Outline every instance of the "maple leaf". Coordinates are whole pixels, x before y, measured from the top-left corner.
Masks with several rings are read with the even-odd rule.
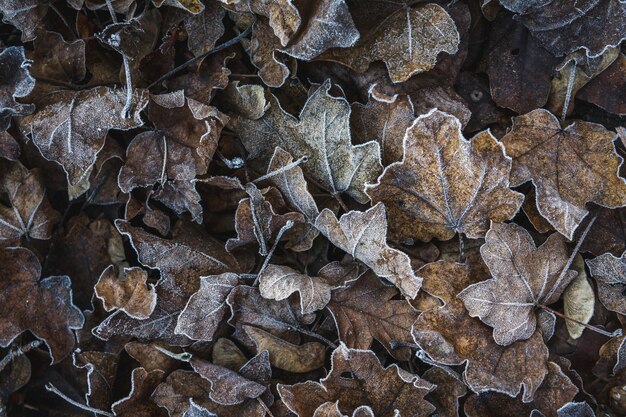
[[[103,147],[108,131],[112,129],[126,130],[143,125],[139,114],[147,106],[147,101],[138,90],[134,92],[132,117],[124,119],[122,112],[126,99],[126,92],[105,87],[96,87],[91,89],[76,91],[62,90],[51,92],[36,102],[38,110],[31,115],[23,117],[20,122],[20,127],[24,135],[30,135],[43,156],[47,159],[58,163],[65,169],[69,185],[75,185],[87,174],[96,161],[97,155]]]
[[[35,80],[29,73],[30,62],[26,59],[23,47],[12,46],[5,49],[0,53],[0,131],[4,131],[9,127],[12,116],[26,115],[32,113],[35,109],[32,104],[23,104],[19,103],[14,99],[27,96],[33,89],[35,85]],[[8,14],[2,14],[5,18]],[[0,5],[0,10],[2,10],[2,5]]]
[[[505,156],[502,147],[488,131],[479,133],[470,141],[463,139],[459,119],[435,109],[419,117],[408,130],[404,140],[404,156],[402,161],[387,166],[375,185],[368,185],[367,191],[374,203],[383,201],[389,212],[391,239],[403,241],[414,238],[429,242],[433,237],[442,240],[449,240],[457,233],[463,233],[472,239],[484,236],[490,221],[499,222],[511,219],[516,214],[524,199],[523,195],[509,189],[509,174],[511,167],[511,159]]]
[[[624,254],[619,258],[609,253],[607,253],[586,261],[593,278],[597,281],[598,296],[603,305],[609,310],[614,311],[620,314],[626,314],[626,306],[624,303],[624,291],[626,287],[626,263]]]
[[[183,334],[192,339],[196,340],[211,341],[215,333],[219,326],[223,321],[229,309],[226,300],[232,288],[238,284],[239,278],[236,274],[230,273],[224,273],[220,275],[201,277],[200,289],[190,297],[185,307],[179,316],[175,331],[177,334]]]
[[[295,158],[308,157],[307,162],[301,166],[305,175],[315,183],[335,196],[344,192],[363,204],[369,200],[364,191],[365,184],[374,179],[381,169],[379,145],[373,141],[355,146],[350,143],[349,123],[350,107],[345,99],[332,97],[328,93],[331,86],[330,81],[327,81],[310,95],[298,119],[283,111],[275,95],[270,97],[270,109],[258,120],[238,118],[238,134],[249,153],[250,160],[258,157],[267,162],[272,158],[276,145],[288,152]]]
[[[516,117],[511,131],[502,138],[507,153],[513,160],[511,175],[512,185],[518,185],[529,180],[536,186],[537,206],[540,214],[558,231],[570,239],[588,211],[585,207],[586,202],[593,202],[605,207],[613,208],[626,205],[626,181],[618,176],[618,169],[623,159],[616,154],[613,142],[617,136],[598,124],[581,121],[576,121],[563,129],[556,117],[545,109],[537,109],[525,115]]]
[[[434,388],[430,383],[393,365],[384,368],[372,351],[351,349],[342,344],[332,354],[332,367],[330,373],[319,382],[309,381],[292,385],[278,384],[277,389],[282,399],[289,409],[300,417],[312,417],[318,407],[328,402],[338,402],[338,408],[342,413],[351,415],[353,410],[361,406],[370,406],[374,415],[382,417],[396,415],[419,416],[428,416],[434,411],[434,407],[423,399],[425,395]],[[344,377],[346,373],[351,376]]]
[[[388,246],[386,242],[387,224],[385,204],[379,203],[365,212],[353,211],[345,214],[338,220],[330,209],[324,209],[317,218],[315,225],[319,231],[329,239],[334,245],[348,253],[368,266],[379,276],[388,280],[398,287],[405,295],[414,299],[421,285],[421,278],[416,276],[411,266],[410,258],[404,253]]]
[[[380,342],[392,355],[400,360],[409,360],[411,353],[409,348],[392,346],[397,342],[411,342],[411,329],[419,314],[406,300],[393,300],[398,294],[395,288],[382,283],[380,279],[370,272],[363,275],[356,280],[348,284],[346,288],[340,288],[333,291],[328,307],[337,326],[340,339],[348,348],[365,349],[370,349],[374,339]]]
[[[494,329],[493,336],[496,343],[505,346],[519,340],[527,339],[534,334],[537,324],[535,312],[537,308],[554,303],[558,300],[565,289],[577,274],[574,270],[563,271],[568,265],[568,255],[564,239],[561,234],[554,233],[537,249],[530,234],[523,228],[515,224],[493,224],[485,238],[485,243],[481,248],[481,255],[494,278],[471,285],[459,294],[471,316],[479,318]]]
[[[451,54],[457,53],[460,38],[455,23],[446,10],[437,4],[431,3],[417,6],[407,1],[390,2],[358,1],[349,1],[350,11],[361,34],[360,40],[351,48],[330,50],[319,59],[336,61],[358,72],[367,70],[371,62],[381,60],[385,62],[391,79],[394,83],[404,82],[414,74],[426,71],[434,67],[439,53],[444,52]]]
[[[119,308],[132,318],[145,319],[149,317],[154,310],[157,300],[155,288],[153,284],[147,285],[148,273],[142,269],[137,267],[129,268],[124,268],[119,277],[115,267],[111,265],[103,271],[98,281],[94,286],[95,296],[102,300],[105,310],[109,312]]]
[[[17,162],[8,167],[8,172],[3,172],[1,187],[8,195],[10,208],[0,204],[0,240],[19,240],[19,238],[47,240],[52,237],[52,229],[61,217],[57,211],[53,209],[45,194],[45,187],[40,174],[38,170],[28,171],[21,163]]]
[[[71,353],[75,344],[74,330],[82,328],[84,321],[81,311],[72,304],[71,282],[68,276],[56,276],[40,279],[41,267],[37,258],[31,251],[21,248],[0,248],[0,262],[3,266],[0,271],[0,336],[0,346],[6,347],[23,332],[29,330],[49,347],[52,363],[56,363]]]
[[[445,302],[444,306],[435,308],[422,313],[413,327],[412,334],[415,341],[430,359],[440,364],[452,366],[466,364],[463,379],[471,390],[478,393],[488,390],[494,390],[515,397],[524,387],[523,401],[530,401],[541,384],[547,372],[548,350],[543,341],[541,333],[538,329],[529,339],[515,342],[507,346],[495,344],[492,337],[492,329],[479,320],[468,315],[462,301],[455,296],[470,283],[469,268],[460,264],[440,261],[426,265],[419,270],[419,274],[424,278],[423,290]]]

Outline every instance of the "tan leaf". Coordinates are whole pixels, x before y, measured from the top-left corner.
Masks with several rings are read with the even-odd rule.
[[[91,89],[76,91],[62,90],[51,92],[36,102],[37,108],[36,112],[21,119],[20,126],[23,134],[32,136],[33,141],[45,158],[60,164],[65,169],[69,185],[75,185],[87,174],[95,162],[97,155],[103,147],[107,133],[112,129],[127,130],[143,125],[139,114],[147,106],[147,101],[142,92],[136,90],[133,94],[132,116],[126,119],[122,113],[126,100],[126,92],[120,89],[116,90],[106,87],[96,87]]]
[[[301,17],[299,12],[292,0],[246,0],[233,2],[232,0],[218,0],[228,5],[234,10],[241,12],[252,12],[266,17],[269,21],[269,25],[272,29],[276,37],[279,39],[282,46],[286,46],[291,38],[295,35],[301,24]]]
[[[401,241],[412,238],[429,242],[433,237],[442,240],[450,239],[457,233],[463,233],[471,238],[483,237],[489,226],[489,221],[500,222],[511,219],[517,212],[525,196],[509,189],[510,158],[505,156],[502,147],[488,131],[479,133],[469,142],[462,137],[460,121],[455,117],[434,109],[429,113],[418,118],[409,129],[404,140],[404,159],[387,167],[375,185],[368,185],[368,193],[374,203],[383,201],[389,212],[390,226],[390,238]]]
[[[308,157],[307,163],[301,165],[304,175],[335,196],[345,192],[359,202],[366,203],[369,199],[364,190],[365,184],[372,181],[381,169],[379,144],[373,141],[355,146],[351,144],[349,124],[350,107],[345,99],[332,97],[327,93],[332,85],[327,81],[312,93],[297,119],[282,110],[275,95],[270,98],[270,108],[263,117],[257,120],[251,120],[240,117],[238,121],[238,133],[251,158],[261,157],[264,163],[272,158],[275,146],[279,146],[295,158]]]
[[[156,7],[160,7],[164,5],[170,6],[182,9],[193,14],[199,14],[204,10],[205,6],[201,0],[151,0]]]
[[[153,284],[147,285],[148,273],[139,267],[125,268],[118,278],[115,266],[111,265],[104,270],[94,288],[96,296],[102,301],[106,311],[121,310],[131,317],[139,319],[146,319],[151,315],[155,307],[157,300],[155,288]]]
[[[421,286],[421,278],[416,276],[411,266],[410,258],[404,253],[388,246],[386,242],[387,224],[385,205],[379,203],[365,212],[353,211],[343,215],[338,221],[330,209],[324,209],[317,218],[315,224],[319,231],[327,237],[333,244],[368,266],[379,276],[388,280],[398,287],[406,297],[415,298]]]
[[[263,116],[267,108],[267,103],[264,90],[262,86],[249,84],[244,85],[240,85],[238,80],[229,83],[222,93],[222,96],[226,109],[239,114],[251,120],[256,120]]]
[[[541,307],[558,301],[565,289],[576,276],[576,271],[572,270],[562,273],[568,262],[568,254],[564,239],[560,234],[554,233],[537,249],[530,234],[520,226],[513,224],[492,224],[481,250],[481,254],[491,273],[493,278],[469,286],[458,295],[472,317],[478,317],[486,324],[493,327],[493,336],[496,343],[506,346],[516,341],[527,339],[534,334],[537,325],[536,310]]]
[[[457,53],[460,38],[454,21],[444,8],[434,3],[415,5],[407,1],[389,2],[365,1],[350,1],[350,11],[361,34],[361,39],[350,49],[334,49],[321,56],[320,59],[336,61],[345,65],[358,72],[365,72],[373,61],[383,60],[387,66],[391,80],[395,83],[404,82],[414,74],[426,71],[434,67],[440,52]]]
[[[594,314],[595,298],[594,290],[588,280],[585,270],[585,262],[579,253],[571,266],[579,273],[569,285],[563,293],[563,300],[564,314],[569,317],[583,323],[588,323]],[[570,336],[574,339],[580,338],[585,327],[570,320],[566,320],[565,323]]]
[[[351,349],[342,344],[333,352],[331,372],[319,382],[309,381],[292,385],[277,385],[278,391],[283,401],[289,409],[300,417],[312,417],[318,407],[327,402],[338,402],[338,408],[343,414],[352,415],[353,411],[362,406],[370,406],[375,416],[388,417],[396,415],[422,417],[428,416],[436,409],[423,398],[434,386],[426,381],[401,369],[395,364],[384,369],[372,351]]]
[[[626,263],[624,255],[619,258],[609,253],[607,253],[587,261],[592,277],[596,280],[598,287],[598,296],[602,304],[609,310],[614,311],[620,314],[626,314],[626,298],[623,293],[626,287]]]
[[[399,294],[395,288],[382,283],[380,279],[370,272],[363,275],[345,288],[340,288],[333,291],[328,307],[336,323],[340,339],[347,347],[359,349],[369,349],[375,339],[379,342],[395,357],[399,360],[409,360],[412,355],[410,348],[393,346],[398,342],[411,342],[411,327],[420,314],[405,300],[393,300]]]
[[[451,366],[466,364],[463,379],[471,390],[478,393],[488,390],[495,390],[514,397],[524,388],[523,401],[530,401],[541,384],[547,371],[548,350],[542,339],[541,333],[538,329],[529,339],[515,342],[507,347],[495,344],[491,335],[492,329],[477,319],[469,316],[461,300],[455,296],[471,282],[466,266],[450,262],[437,262],[426,265],[419,270],[419,274],[424,278],[423,291],[442,299],[446,305],[422,313],[413,327],[412,335],[415,341],[431,359],[438,363]]]
[[[536,187],[538,209],[541,215],[546,218],[555,229],[570,239],[588,211],[585,207],[586,202],[594,202],[605,207],[614,208],[626,204],[626,182],[616,174],[623,159],[616,154],[613,142],[617,136],[598,124],[581,121],[577,121],[563,128],[556,117],[546,110],[538,109],[514,119],[513,129],[501,139],[506,148],[506,152],[513,160],[511,179],[512,185],[518,185],[531,179]]]
[[[216,331],[224,320],[229,309],[226,300],[232,288],[238,284],[239,278],[236,274],[230,273],[224,273],[220,275],[201,277],[200,287],[198,291],[190,297],[184,309],[179,316],[177,324],[174,332],[179,334],[183,334],[194,340],[211,341]]]
[[[257,352],[261,352],[265,350],[269,351],[269,359],[272,365],[277,368],[296,373],[304,373],[312,371],[323,366],[325,361],[325,357],[326,347],[320,343],[316,342],[311,342],[300,345],[295,345],[285,341],[261,329],[251,326],[242,326],[247,334],[255,343]]]

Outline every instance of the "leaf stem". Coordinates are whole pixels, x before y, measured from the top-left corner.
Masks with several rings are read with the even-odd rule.
[[[290,170],[295,167],[304,162],[308,160],[308,156],[303,156],[297,160],[264,175],[252,181],[254,183],[258,183],[262,181]]]
[[[612,337],[621,335],[621,328],[612,333],[599,328],[580,321],[576,319],[569,317],[564,314],[545,305],[537,305],[546,311],[550,312],[564,319],[572,322],[582,326],[597,333],[601,334],[608,337]]]
[[[281,228],[277,234],[275,240],[260,269],[252,286],[258,286],[259,278],[261,274],[268,265],[273,254],[278,245],[279,242],[285,232],[293,227],[294,223],[293,220],[288,220]]]
[[[36,340],[10,351],[0,362],[0,372],[3,371],[6,366],[17,357],[18,357],[39,346],[42,344],[41,340]]]
[[[308,330],[295,326],[290,326],[289,329],[306,335],[324,342],[332,348],[335,349],[337,348],[337,345],[328,339],[318,334]]]
[[[48,383],[45,387],[47,391],[49,391],[57,395],[70,404],[76,407],[92,413],[103,415],[109,417],[115,417],[113,413],[108,412],[95,408],[86,405],[76,401],[72,399],[63,393],[51,383]]]

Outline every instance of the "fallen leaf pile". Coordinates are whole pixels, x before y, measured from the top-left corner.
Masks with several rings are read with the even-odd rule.
[[[611,0],[0,0],[0,417],[510,417],[625,417],[626,411],[626,168],[626,1]]]

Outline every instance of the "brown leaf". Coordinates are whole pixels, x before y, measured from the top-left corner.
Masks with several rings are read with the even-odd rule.
[[[578,274],[573,270],[562,273],[568,262],[568,255],[564,240],[560,234],[554,233],[537,249],[530,234],[523,228],[515,224],[492,224],[481,250],[482,258],[489,268],[493,278],[469,286],[458,295],[472,317],[478,317],[486,324],[493,327],[493,336],[496,343],[506,346],[516,341],[527,339],[533,335],[537,326],[536,309],[556,302],[569,284]]]
[[[206,8],[201,0],[152,0],[152,2],[156,7],[160,7],[164,5],[179,8],[188,12],[192,14],[199,14]]]
[[[0,248],[0,280],[0,318],[0,346],[7,347],[18,335],[27,330],[43,341],[49,349],[52,363],[56,363],[71,353],[75,344],[75,337],[73,331],[83,326],[84,318],[80,310],[72,304],[71,282],[68,276],[53,276],[41,279],[41,267],[35,255],[27,249],[19,248]]]
[[[416,276],[411,266],[410,258],[404,253],[388,246],[386,242],[387,224],[385,205],[379,203],[365,212],[353,211],[343,215],[338,221],[330,209],[324,209],[316,219],[315,226],[324,235],[336,246],[362,262],[372,269],[377,275],[388,280],[398,287],[406,297],[415,298],[421,286],[421,278]]]
[[[322,367],[325,361],[325,357],[326,347],[318,342],[311,342],[300,345],[295,345],[285,341],[261,329],[251,326],[244,325],[243,328],[248,336],[253,340],[256,347],[257,352],[267,351],[269,354],[269,359],[272,365],[277,368],[296,373],[306,373]]]
[[[343,64],[358,72],[366,71],[372,61],[383,60],[387,66],[391,80],[395,83],[403,82],[413,75],[430,69],[435,66],[438,54],[442,51],[452,55],[457,52],[460,38],[455,23],[445,9],[436,4],[413,5],[408,1],[382,3],[374,1],[350,1],[350,11],[361,34],[360,40],[350,49],[334,49],[321,56],[320,59],[335,61]]]
[[[2,181],[0,190],[8,193],[9,207],[0,204],[0,241],[15,241],[19,245],[19,238],[47,240],[52,237],[52,231],[56,223],[60,220],[61,216],[51,205],[46,196],[46,192],[42,177],[38,170],[29,171],[20,162],[16,162],[7,167],[8,172],[2,172]]]
[[[32,104],[23,104],[19,103],[14,99],[28,96],[35,86],[35,79],[30,75],[29,70],[30,65],[25,56],[23,47],[14,46],[6,48],[0,52],[0,131],[4,131],[9,127],[12,116],[18,116],[30,114],[36,109]],[[3,13],[4,20],[11,15]],[[0,4],[0,10],[4,11],[2,3]]]
[[[292,385],[277,385],[278,392],[288,408],[300,417],[312,417],[319,406],[328,402],[338,402],[338,408],[342,413],[351,415],[354,410],[361,406],[370,406],[374,414],[381,417],[397,415],[418,416],[429,416],[435,408],[423,398],[434,386],[414,375],[402,370],[395,365],[384,368],[372,351],[349,349],[342,343],[333,353],[331,373],[319,382],[309,381]]]
[[[220,324],[225,320],[226,314],[229,310],[226,300],[232,288],[238,284],[239,278],[236,274],[230,273],[224,273],[220,275],[201,277],[200,287],[198,291],[191,296],[184,309],[179,316],[175,331],[176,333],[185,335],[194,340],[211,341]]]
[[[597,216],[593,226],[589,231],[587,236],[581,247],[581,251],[592,253],[594,255],[599,256],[604,253],[609,252],[619,257],[626,249],[626,208],[610,209],[602,207],[596,207],[591,210],[594,217]]]
[[[87,387],[85,396],[86,404],[92,407],[102,409],[109,409],[113,401],[113,387],[118,366],[118,355],[110,353],[95,351],[75,351],[73,355],[73,365],[77,367],[86,369],[87,373]]]
[[[523,402],[517,398],[512,398],[507,395],[495,392],[488,392],[473,395],[466,400],[464,410],[468,417],[482,417],[535,416],[534,410],[540,411],[542,416],[551,417],[561,416],[557,411],[560,407],[572,400],[579,390],[562,371],[558,364],[548,361],[548,372],[542,384],[537,390],[532,402]]]
[[[156,9],[152,9],[144,12],[137,17],[125,22],[117,23],[112,23],[96,34],[97,39],[130,60],[133,66],[138,67],[140,61],[154,50],[157,44],[161,23],[161,13]]]
[[[563,129],[556,117],[546,110],[539,109],[515,118],[513,128],[502,140],[506,148],[506,153],[513,158],[511,181],[513,185],[518,185],[531,179],[536,188],[538,208],[541,215],[546,218],[555,229],[572,240],[574,232],[588,212],[584,205],[588,202],[594,202],[605,207],[614,208],[626,204],[626,182],[616,174],[623,159],[616,155],[613,142],[617,136],[598,124],[581,121],[577,121]]]
[[[0,0],[0,11],[2,12],[3,22],[13,25],[22,32],[22,42],[27,42],[36,38],[36,30],[39,25],[48,12],[48,2],[37,0]]]
[[[387,167],[375,185],[368,185],[368,193],[374,203],[382,201],[389,210],[391,239],[402,241],[413,237],[428,242],[434,237],[443,240],[451,239],[458,231],[473,239],[484,236],[490,221],[499,222],[511,219],[517,212],[523,201],[523,195],[509,189],[510,159],[505,156],[502,147],[488,131],[479,133],[469,142],[462,137],[459,119],[435,109],[419,117],[408,130],[404,142],[404,159]]]
[[[569,284],[563,294],[563,304],[564,314],[568,317],[583,323],[588,323],[594,314],[595,300],[595,296],[593,288],[589,282],[585,270],[585,262],[579,253],[575,258],[572,267],[576,270],[577,274],[576,278]],[[567,319],[565,323],[570,336],[574,339],[580,338],[584,330],[584,326]]]
[[[495,390],[514,397],[524,388],[523,401],[530,401],[543,380],[547,370],[548,350],[543,341],[540,331],[536,331],[528,340],[517,341],[506,347],[495,344],[491,335],[493,330],[475,318],[469,316],[461,300],[455,295],[470,283],[467,267],[449,262],[437,262],[425,266],[418,271],[424,279],[423,290],[445,301],[446,305],[422,313],[413,327],[412,335],[415,341],[430,359],[438,363],[452,366],[466,364],[463,379],[471,390],[478,393],[488,390]]]
[[[467,394],[467,387],[458,374],[452,370],[446,367],[440,367],[434,366],[426,371],[421,377],[437,386],[426,398],[437,407],[437,412],[440,417],[459,417],[459,399]]]
[[[598,353],[598,360],[593,369],[593,374],[601,378],[607,378],[614,375],[617,375],[626,368],[626,335],[612,338],[601,346]]]
[[[225,30],[222,22],[225,15],[225,9],[220,6],[218,2],[210,2],[205,5],[204,10],[199,14],[188,16],[184,23],[188,36],[187,40],[189,49],[197,56],[207,52],[214,48],[217,41],[223,35]]]
[[[107,87],[96,87],[91,89],[78,91],[62,90],[49,93],[36,102],[38,111],[21,119],[20,127],[24,135],[30,135],[43,156],[47,159],[58,163],[65,169],[69,185],[75,185],[86,175],[95,162],[97,155],[103,147],[107,133],[112,129],[127,130],[143,125],[140,114],[147,104],[142,92],[137,91],[133,93],[132,117],[126,118],[121,114],[126,101],[126,92],[122,90],[113,90]]]
[[[124,311],[129,317],[140,319],[147,319],[153,312],[157,302],[156,290],[153,284],[147,284],[148,273],[139,267],[125,268],[118,275],[115,266],[111,265],[104,270],[94,288],[96,297],[102,300],[105,310],[109,312],[118,309]]]
[[[597,282],[598,296],[602,304],[609,310],[614,311],[620,314],[626,314],[626,298],[624,294],[626,287],[626,261],[623,255],[619,258],[609,253],[607,253],[593,259],[587,260],[588,265],[592,276]]]
[[[616,114],[621,116],[626,115],[626,98],[620,92],[626,90],[626,77],[622,74],[626,73],[626,55],[620,53],[616,60],[605,70],[593,79],[578,92],[576,98],[589,102],[611,113]]]
[[[328,94],[331,84],[327,81],[311,94],[300,114],[298,119],[282,110],[276,97],[272,95],[270,99],[270,108],[263,117],[257,120],[238,118],[238,134],[249,153],[249,159],[260,157],[266,163],[272,158],[275,146],[279,146],[295,158],[308,157],[307,162],[301,166],[305,175],[318,185],[335,196],[345,192],[356,200],[362,203],[368,202],[368,198],[364,191],[365,184],[372,181],[381,170],[379,145],[374,141],[355,146],[350,143],[349,124],[350,107],[345,99],[332,97]]]
[[[411,327],[420,314],[405,300],[393,300],[398,294],[395,288],[384,284],[373,273],[366,273],[344,288],[340,288],[333,291],[328,307],[338,328],[340,340],[349,348],[362,349],[369,349],[375,339],[381,343],[393,356],[402,361],[409,360],[412,355],[410,349],[406,347],[395,347],[396,342],[411,342]]]
[[[131,376],[131,389],[129,394],[125,397],[115,402],[112,406],[112,411],[116,417],[162,417],[165,413],[155,403],[150,400],[150,396],[159,383],[164,379],[165,373],[160,370],[154,370],[148,371],[142,367],[133,369]]]

